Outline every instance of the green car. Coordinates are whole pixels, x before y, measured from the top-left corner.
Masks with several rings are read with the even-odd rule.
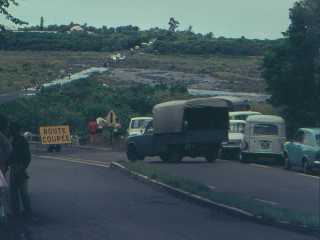
[[[308,173],[312,170],[320,168],[320,128],[302,128],[298,130],[298,131],[293,141],[287,142],[284,145],[284,149],[285,169],[289,169],[292,167],[302,167],[304,172],[304,173]]]

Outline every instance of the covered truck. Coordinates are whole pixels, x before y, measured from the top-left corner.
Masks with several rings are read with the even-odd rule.
[[[190,100],[172,101],[156,105],[153,110],[153,120],[147,126],[143,135],[139,136],[132,136],[127,139],[127,153],[128,159],[133,161],[138,160],[142,160],[148,156],[160,156],[163,161],[176,162],[180,161],[184,156],[195,157],[205,157],[210,162],[215,161],[222,142],[228,141],[229,113],[228,103],[224,100],[212,98],[200,98]]]

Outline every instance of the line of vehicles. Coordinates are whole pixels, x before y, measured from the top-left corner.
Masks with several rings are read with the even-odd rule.
[[[320,167],[320,129],[312,128],[302,128],[298,130],[295,138],[287,142],[285,120],[279,116],[267,115],[251,111],[249,103],[240,99],[231,97],[211,97],[179,101],[172,101],[156,105],[153,110],[153,117],[144,117],[132,118],[128,128],[127,149],[127,156],[130,161],[142,160],[146,157],[159,156],[163,162],[179,162],[184,157],[205,157],[208,162],[213,162],[219,157],[231,156],[243,162],[256,161],[260,159],[272,159],[279,163],[283,164],[286,169],[297,167],[308,173]]]

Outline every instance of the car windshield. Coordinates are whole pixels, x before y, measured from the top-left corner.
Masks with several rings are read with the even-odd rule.
[[[257,135],[278,135],[278,127],[276,125],[270,124],[256,124],[254,128],[254,134]]]
[[[245,125],[245,123],[230,123],[230,128],[229,132],[232,133],[244,133]]]
[[[131,129],[136,129],[145,128],[147,125],[151,120],[149,119],[140,119],[138,120],[133,120],[131,124]]]

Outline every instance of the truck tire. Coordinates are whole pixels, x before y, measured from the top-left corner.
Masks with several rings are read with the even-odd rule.
[[[137,148],[133,145],[129,145],[127,151],[127,157],[129,161],[134,162],[139,160],[143,160],[143,157],[141,157],[136,149]]]
[[[179,147],[172,147],[170,148],[169,149],[168,158],[168,162],[173,163],[177,163],[181,161],[182,161],[182,155],[181,151]]]
[[[218,150],[214,150],[212,151],[211,151],[207,154],[206,158],[207,162],[212,163],[216,162],[218,155]]]

